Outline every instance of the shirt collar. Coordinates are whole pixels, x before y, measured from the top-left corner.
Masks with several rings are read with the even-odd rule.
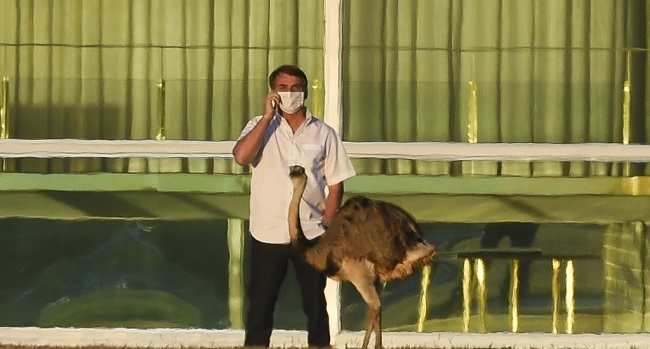
[[[304,124],[310,124],[318,120],[316,117],[312,115],[311,111],[307,108],[305,106],[305,113],[306,119]],[[281,123],[283,120],[283,119],[282,115],[278,112],[276,112],[274,121]]]

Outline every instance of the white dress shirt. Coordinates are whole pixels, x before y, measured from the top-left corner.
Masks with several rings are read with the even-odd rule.
[[[326,190],[328,185],[334,185],[351,177],[356,174],[340,139],[333,128],[316,118],[307,109],[305,122],[293,133],[291,127],[281,115],[277,113],[265,132],[260,150],[252,164],[253,168],[252,173],[250,203],[250,232],[255,239],[265,243],[286,244],[290,241],[288,230],[288,210],[293,190],[292,182],[289,177],[290,166],[297,165],[304,167],[308,178],[307,185],[300,206],[300,216],[303,230],[308,239],[313,239],[325,231],[319,226],[325,206]],[[249,121],[238,139],[240,139],[250,132],[263,116],[260,115]]]

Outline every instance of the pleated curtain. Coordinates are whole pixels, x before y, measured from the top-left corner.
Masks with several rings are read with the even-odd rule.
[[[390,142],[438,141],[462,142],[529,142],[544,143],[623,142],[624,85],[629,82],[630,143],[647,143],[650,136],[647,96],[648,2],[643,0],[342,0],[342,137],[347,141]],[[12,138],[155,139],[159,132],[160,110],[164,106],[166,139],[209,140],[235,140],[248,119],[261,112],[269,71],[283,63],[300,64],[312,81],[323,83],[324,0],[14,0],[0,2],[0,73],[10,81],[11,133]],[[562,163],[443,162],[399,160],[354,160],[359,173],[454,175],[572,176],[622,175],[624,165],[582,162]],[[8,169],[21,172],[166,172],[227,173],[249,171],[228,160],[148,159],[46,159],[12,159]],[[642,163],[632,168],[638,173],[649,173]],[[307,105],[314,109],[318,99],[314,92]]]
[[[18,0],[0,2],[0,72],[10,80],[11,117],[11,138],[155,139],[159,132],[161,105],[164,109],[165,138],[188,140],[235,140],[249,119],[263,110],[262,100],[268,91],[268,73],[281,64],[298,64],[313,79],[322,78],[323,65],[322,50],[324,33],[323,0],[273,0]],[[132,172],[240,172],[245,170],[228,160],[149,159],[107,160],[96,159],[50,160],[22,159],[12,163],[16,172],[85,172],[89,171]]]
[[[622,143],[623,139],[624,89],[626,80],[631,80],[631,129],[630,143],[647,143],[650,136],[645,87],[648,81],[647,62],[647,1],[601,0],[464,0],[450,1],[394,0],[390,1],[355,0],[344,2],[344,76],[344,137],[349,140],[408,142],[424,141],[469,142],[469,124],[474,120],[477,142],[583,143],[588,142]],[[619,165],[586,163],[443,163],[401,160],[365,160],[356,162],[357,168],[368,173],[477,175],[562,176],[617,175],[622,171]]]

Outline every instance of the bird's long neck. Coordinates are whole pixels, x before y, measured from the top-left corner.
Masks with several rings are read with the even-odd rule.
[[[296,250],[302,252],[309,247],[309,242],[305,235],[301,226],[300,215],[300,202],[306,186],[306,178],[302,178],[302,180],[294,180],[294,188],[292,198],[290,202],[288,214],[289,232],[291,244]]]

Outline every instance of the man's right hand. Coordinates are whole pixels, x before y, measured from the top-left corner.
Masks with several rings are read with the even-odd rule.
[[[275,91],[271,91],[266,97],[264,104],[264,118],[272,118],[276,113],[276,108],[278,104],[279,106],[280,101],[280,97],[278,93]]]

